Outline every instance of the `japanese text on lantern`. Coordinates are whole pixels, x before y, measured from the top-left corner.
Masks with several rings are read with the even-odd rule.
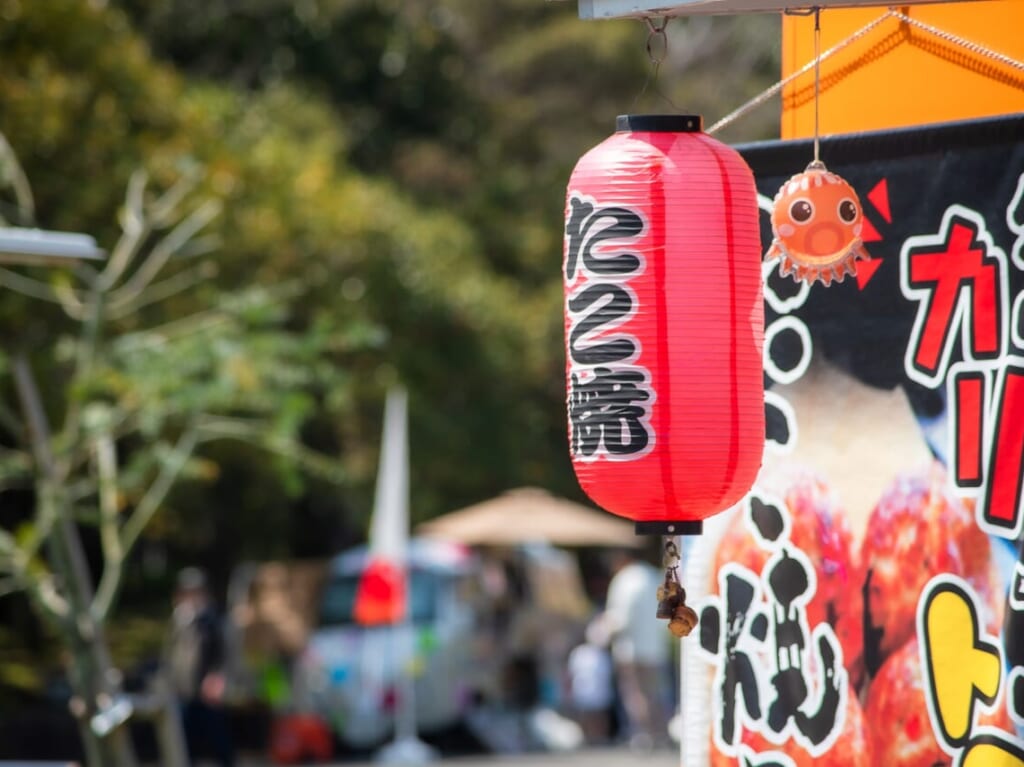
[[[906,375],[919,384],[933,389],[945,382],[950,409],[950,460],[954,481],[964,493],[978,495],[979,525],[991,534],[1014,540],[1024,529],[1024,356],[1024,339],[1020,335],[1023,293],[1010,297],[1010,264],[1006,254],[996,243],[981,213],[957,204],[947,208],[937,234],[910,237],[901,250],[901,286],[905,297],[919,304],[905,360]],[[1024,269],[1024,174],[1006,213],[1008,228],[1018,236],[1011,255],[1014,268]]]
[[[627,460],[647,454],[654,446],[655,436],[649,421],[655,397],[649,370],[638,362],[642,351],[639,339],[628,331],[629,321],[636,317],[639,305],[629,280],[643,273],[646,265],[641,255],[627,249],[646,234],[647,225],[639,211],[620,205],[602,205],[577,193],[571,193],[567,220],[564,274],[565,279],[569,381],[568,403],[571,449],[576,459],[595,460],[602,457],[614,460]]]

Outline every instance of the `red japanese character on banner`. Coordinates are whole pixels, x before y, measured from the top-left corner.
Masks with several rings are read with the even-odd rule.
[[[906,356],[906,372],[911,379],[932,389],[944,380],[954,352],[958,347],[965,360],[982,361],[998,359],[1007,349],[1009,303],[1006,255],[994,242],[979,213],[955,204],[946,210],[939,234],[911,237],[905,242],[901,254],[901,288],[909,300],[918,302],[918,310]]]
[[[946,210],[938,234],[909,237],[901,250],[901,287],[906,298],[919,304],[905,359],[905,370],[910,379],[929,388],[938,388],[945,380],[950,411],[952,477],[960,489],[979,498],[978,522],[987,532],[1011,539],[1020,534],[1024,517],[1021,508],[1024,479],[1024,360],[1010,356],[1010,319],[1013,312],[1009,292],[1009,264],[1005,252],[996,245],[980,213],[956,204]]]

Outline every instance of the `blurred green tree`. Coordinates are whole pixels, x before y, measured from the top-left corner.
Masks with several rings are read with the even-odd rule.
[[[559,260],[565,182],[577,157],[610,133],[617,112],[680,111],[704,113],[710,122],[778,79],[780,20],[770,15],[672,20],[668,27],[668,49],[656,83],[646,48],[649,31],[641,21],[580,22],[573,2],[442,0],[426,4],[384,0],[251,0],[241,4],[227,0],[117,0],[159,55],[183,72],[256,93],[295,83],[330,106],[344,131],[343,161],[369,175],[386,179],[423,213],[435,211],[461,229],[473,260],[472,272],[460,256],[458,274],[483,281],[487,319],[469,315],[440,264],[435,282],[421,285],[431,308],[432,322],[424,323],[418,300],[390,281],[392,269],[386,258],[373,261],[357,278],[366,284],[368,308],[389,332],[388,349],[411,379],[414,512],[422,518],[519,484],[534,483],[579,498],[565,449],[563,354]],[[726,131],[727,141],[777,136],[778,106],[762,109]],[[362,427],[374,430],[379,404],[374,396],[372,416]],[[472,408],[457,389],[472,392]]]
[[[208,263],[169,269],[174,259],[196,254],[197,237],[220,212],[220,201],[196,194],[199,172],[193,170],[160,195],[148,194],[145,172],[132,175],[121,217],[122,233],[101,270],[83,264],[49,282],[0,267],[0,288],[58,306],[80,330],[41,350],[18,346],[0,356],[0,374],[11,374],[24,425],[16,408],[0,402],[0,419],[14,440],[0,451],[0,482],[7,486],[28,485],[34,493],[34,514],[12,530],[0,528],[0,593],[24,590],[70,652],[73,705],[90,766],[132,764],[131,745],[122,730],[101,724],[121,695],[105,638],[105,627],[114,610],[130,552],[179,478],[205,469],[195,452],[202,442],[227,439],[250,442],[287,458],[290,464],[336,479],[340,464],[304,447],[295,436],[311,408],[310,389],[339,386],[335,368],[322,362],[331,342],[321,327],[307,327],[300,335],[288,330],[284,298],[302,289],[297,283],[221,296],[204,309],[154,326],[116,332],[116,321],[193,287],[210,276]],[[32,369],[32,358],[55,357],[48,388],[60,393],[54,428]],[[30,217],[32,196],[6,139],[0,139],[4,166],[18,181],[14,198],[22,218]],[[78,524],[96,526],[102,546],[102,566],[96,587],[79,537]]]

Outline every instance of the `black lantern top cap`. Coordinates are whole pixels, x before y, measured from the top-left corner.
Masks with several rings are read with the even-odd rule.
[[[703,130],[703,119],[701,115],[655,115],[619,115],[616,120],[616,132],[628,131],[635,132],[699,132]]]

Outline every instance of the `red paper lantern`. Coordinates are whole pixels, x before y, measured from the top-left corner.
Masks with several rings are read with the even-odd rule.
[[[704,134],[699,116],[619,116],[616,133],[586,154],[578,163],[568,185],[564,261],[569,439],[574,469],[584,491],[601,507],[639,522],[637,530],[675,532],[699,528],[699,521],[738,502],[750,488],[760,467],[765,435],[762,368],[763,318],[760,239],[756,191],[751,170],[734,150]]]

